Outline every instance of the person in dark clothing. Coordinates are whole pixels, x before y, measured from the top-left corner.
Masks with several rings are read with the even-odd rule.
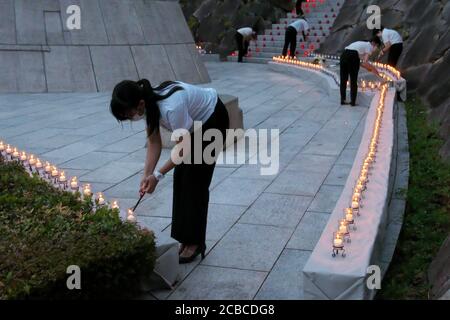
[[[135,121],[145,119],[147,127],[147,152],[144,169],[139,191],[140,196],[154,192],[158,184],[168,172],[174,168],[173,187],[172,227],[171,236],[180,242],[179,263],[188,263],[192,261],[199,255],[204,259],[209,196],[209,189],[213,175],[218,154],[217,150],[222,150],[225,143],[226,132],[229,127],[229,117],[226,109],[214,88],[203,88],[181,82],[167,81],[154,89],[148,80],[144,79],[138,81],[125,80],[116,85],[113,92],[110,107],[113,115],[119,122],[128,120]],[[161,155],[162,144],[160,130],[161,126],[172,132],[176,131],[182,135],[178,138],[176,147],[171,154],[170,158],[158,169],[156,167]],[[203,133],[210,128],[220,132],[221,137],[215,136],[212,142],[194,138],[194,135]],[[195,121],[200,127],[194,126]]]
[[[381,39],[384,45],[384,47],[380,52],[378,59],[381,59],[385,53],[389,52],[388,60],[388,64],[395,68],[402,53],[403,49],[403,40],[401,35],[397,31],[390,29],[385,28],[381,25],[381,29],[374,29],[373,34]]]
[[[287,56],[289,46],[290,48],[290,55],[292,58],[296,56],[297,34],[301,31],[303,36],[304,41],[307,41],[307,37],[306,33],[309,29],[309,26],[306,20],[302,19],[299,19],[290,24],[286,30],[285,37],[285,42],[282,53],[283,56]]]
[[[243,58],[248,52],[248,48],[251,40],[255,40],[257,36],[256,32],[251,28],[249,27],[245,27],[237,30],[235,35],[235,39],[236,41],[239,54],[238,55],[238,62],[242,63],[243,62]]]
[[[296,5],[296,14],[299,18],[300,17],[304,16],[304,12],[302,8],[302,4],[306,1],[304,0],[297,0]]]
[[[377,47],[381,45],[380,38],[374,37],[370,42],[360,41],[355,42],[346,47],[340,59],[340,83],[341,105],[347,105],[346,98],[347,82],[350,76],[351,98],[350,106],[356,106],[356,101],[358,89],[358,75],[360,67],[361,66],[379,76],[380,76],[377,70],[370,64],[368,62],[369,57]],[[363,63],[360,63],[361,59]]]

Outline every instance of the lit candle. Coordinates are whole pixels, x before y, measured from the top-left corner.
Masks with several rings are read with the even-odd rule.
[[[77,177],[73,177],[71,180],[71,181],[70,185],[72,190],[78,190],[79,186],[78,188],[78,184]]]
[[[341,220],[339,227],[339,233],[342,235],[344,235],[348,233],[347,225],[345,220]]]
[[[103,205],[105,204],[105,200],[103,195],[100,191],[97,195],[97,199],[98,205]]]
[[[19,158],[19,156],[20,156],[18,151],[17,148],[14,148],[13,153],[12,154],[13,158]]]
[[[117,200],[116,200],[112,202],[111,209],[115,210],[113,209],[119,209],[119,205]]]
[[[5,146],[3,142],[4,141],[0,141],[0,153],[1,153],[5,150]]]
[[[43,165],[39,158],[37,158],[36,161],[36,169],[40,169],[44,166]]]
[[[336,237],[333,242],[334,247],[343,247],[343,241],[339,234],[337,234]]]
[[[27,156],[25,152],[23,150],[20,156],[20,160],[23,162],[27,160]]]
[[[30,166],[34,166],[36,163],[36,158],[35,160],[34,155],[30,155],[29,159],[28,161]]]
[[[54,166],[53,165],[51,172],[51,176],[53,177],[57,177],[59,173],[56,167]]]
[[[346,214],[345,218],[348,223],[352,223],[354,220],[353,216],[353,212],[351,208],[347,208],[346,210]]]
[[[127,220],[128,222],[135,223],[137,220],[132,209],[128,209],[127,214]]]
[[[83,187],[83,194],[88,197],[90,197],[92,194],[91,188],[90,184],[85,184]]]
[[[49,174],[50,172],[51,174],[52,168],[49,162],[46,162],[45,167],[45,172]]]
[[[59,179],[59,181],[65,183],[67,180],[65,174],[65,172],[63,171],[61,171]]]

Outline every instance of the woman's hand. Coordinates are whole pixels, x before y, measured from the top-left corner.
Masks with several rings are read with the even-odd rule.
[[[139,192],[141,196],[145,194],[145,193],[149,193],[149,194],[153,193],[158,183],[158,181],[153,175],[149,175],[149,176],[143,178],[140,185],[140,189]]]

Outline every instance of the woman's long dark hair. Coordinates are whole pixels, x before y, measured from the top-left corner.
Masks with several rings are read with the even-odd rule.
[[[158,105],[158,101],[164,100],[176,92],[184,89],[180,86],[174,86],[166,94],[161,95],[156,92],[162,91],[168,87],[177,84],[177,82],[171,81],[162,82],[158,87],[153,88],[148,79],[142,79],[138,81],[124,80],[116,85],[113,91],[110,106],[111,114],[120,122],[130,120],[130,114],[137,109],[138,105],[141,100],[145,100],[145,108],[147,128],[147,132],[149,136],[153,133],[159,131],[159,122],[161,115]]]

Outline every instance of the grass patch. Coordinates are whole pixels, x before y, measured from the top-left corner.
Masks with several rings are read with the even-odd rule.
[[[30,177],[18,163],[6,163],[0,157],[0,299],[87,299],[131,297],[137,293],[142,279],[149,276],[154,266],[154,258],[155,246],[153,233],[138,228],[134,225],[121,221],[118,211],[103,207],[93,213],[91,201],[80,201],[78,195],[58,190],[36,176]],[[69,275],[66,271],[69,265],[78,265],[81,270],[81,290],[68,290],[66,284]]]
[[[412,97],[406,102],[410,155],[410,177],[407,195],[407,203],[403,227],[393,260],[383,282],[382,288],[377,297],[381,299],[427,299],[430,286],[427,280],[427,274],[428,268],[450,231],[450,165],[442,160],[439,156],[439,149],[443,144],[443,140],[439,138],[437,127],[428,123],[426,109],[417,97]]]

